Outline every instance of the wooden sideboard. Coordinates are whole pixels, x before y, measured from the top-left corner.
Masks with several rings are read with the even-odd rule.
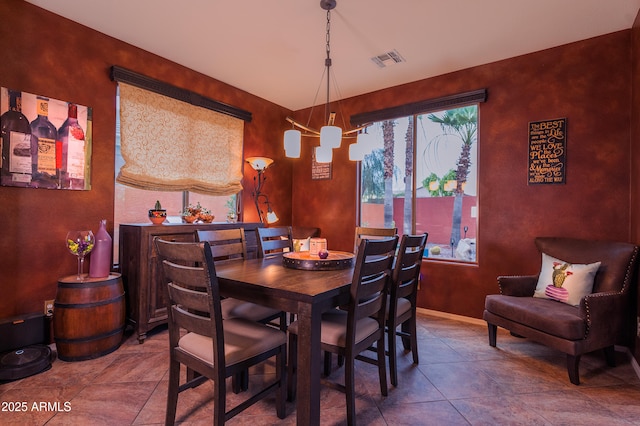
[[[248,258],[255,258],[257,254],[257,238],[255,229],[263,225],[259,223],[223,223],[201,224],[170,224],[156,225],[150,224],[121,224],[119,228],[119,266],[125,290],[127,306],[127,321],[133,326],[139,342],[143,343],[149,330],[167,322],[166,293],[162,284],[161,266],[152,240],[157,236],[170,241],[187,242],[192,242],[196,240],[196,231],[235,228],[241,227],[245,229],[247,244]]]

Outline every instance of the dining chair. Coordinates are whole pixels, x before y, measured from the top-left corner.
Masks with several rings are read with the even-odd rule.
[[[397,234],[397,228],[382,228],[360,227],[355,227],[355,234],[354,253],[357,253],[361,240],[365,238],[370,239],[379,239],[383,238],[392,237]]]
[[[260,227],[256,228],[258,247],[258,256],[264,258],[269,258],[281,255],[286,252],[293,252],[294,248],[292,234],[292,227],[288,226],[281,227],[272,227],[268,228]],[[295,319],[295,314],[291,313],[289,315],[289,322],[293,322]],[[283,323],[285,328],[282,329],[286,330],[286,323]]]
[[[211,230],[196,230],[197,241],[201,242],[208,241],[214,263],[234,261],[244,261],[247,257],[247,252],[245,234],[243,228],[229,228],[231,229]],[[263,323],[268,323],[276,319],[279,319],[279,326],[284,332],[286,329],[286,323],[284,320],[284,313],[276,309],[245,301],[233,298],[225,298],[221,300],[222,319],[235,318],[244,318]]]
[[[247,257],[247,251],[245,235],[243,227],[217,230],[196,230],[197,241],[208,242],[214,263],[237,261],[244,261]],[[279,327],[281,331],[286,331],[286,313],[282,311],[255,303],[245,301],[235,298],[222,298],[221,303],[222,319],[237,318],[242,318]],[[235,394],[248,389],[248,372],[244,371],[233,379],[233,387]]]
[[[387,306],[387,316],[386,320],[390,376],[391,385],[397,386],[397,365],[396,336],[400,336],[405,350],[411,350],[414,364],[418,364],[417,332],[416,317],[416,300],[423,254],[429,233],[425,233],[421,235],[403,235],[401,239],[393,270]],[[401,331],[397,331],[397,327],[401,325]]]
[[[363,239],[381,239],[395,236],[397,233],[397,228],[383,228],[361,227],[355,227],[355,237],[354,252],[357,256],[359,245]],[[330,369],[332,361],[331,352],[324,352],[324,375],[327,376],[330,374]],[[344,366],[344,358],[339,354],[337,358],[338,366]]]
[[[347,421],[349,425],[355,424],[355,406],[354,371],[356,359],[377,365],[378,369],[381,393],[384,397],[388,393],[386,377],[385,341],[385,318],[387,291],[391,280],[393,260],[399,237],[395,236],[390,238],[379,240],[362,240],[359,247],[350,290],[350,298],[346,310],[332,309],[322,314],[320,327],[321,331],[321,350],[342,356],[345,360],[345,376],[344,385],[323,379],[323,384],[345,392],[347,405]],[[297,347],[298,322],[294,322],[289,327],[288,399],[293,400],[295,396]],[[375,343],[377,347],[377,359],[362,357],[359,355]]]
[[[267,258],[282,254],[284,252],[294,252],[292,233],[292,228],[289,226],[284,226],[282,227],[268,227],[270,228],[260,227],[256,228],[258,244],[258,256],[261,257]]]
[[[275,392],[277,417],[285,418],[286,381],[285,377],[286,351],[286,334],[281,330],[241,318],[222,319],[219,286],[209,242],[191,243],[166,241],[156,238],[155,243],[162,266],[163,277],[168,291],[168,320],[170,352],[169,383],[165,424],[174,425],[179,394],[202,383],[208,379],[213,380],[213,425],[221,425],[256,402]],[[236,375],[275,356],[275,379],[271,380],[252,396],[227,411],[226,404],[226,378]],[[199,374],[180,384],[181,365]]]

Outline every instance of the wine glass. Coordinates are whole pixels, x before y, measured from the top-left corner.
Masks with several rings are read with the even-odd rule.
[[[77,256],[78,261],[77,280],[82,282],[84,279],[83,270],[84,260],[85,256],[94,248],[95,242],[95,237],[91,230],[82,230],[80,231],[68,231],[66,238],[66,246],[71,253]]]

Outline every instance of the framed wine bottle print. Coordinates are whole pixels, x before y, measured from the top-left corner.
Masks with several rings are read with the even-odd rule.
[[[0,185],[30,188],[81,190],[91,190],[92,112],[91,108],[73,103],[3,87],[0,90],[0,128],[1,132]]]

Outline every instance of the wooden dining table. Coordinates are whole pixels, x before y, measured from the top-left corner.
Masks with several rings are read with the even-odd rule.
[[[282,256],[265,259],[252,259],[239,262],[216,264],[216,271],[222,296],[232,297],[260,304],[296,314],[299,325],[298,337],[297,382],[296,407],[298,425],[318,425],[320,421],[320,382],[321,366],[320,329],[321,314],[334,307],[348,303],[349,297],[349,289],[353,274],[353,267],[334,270],[303,270],[284,267]]]

